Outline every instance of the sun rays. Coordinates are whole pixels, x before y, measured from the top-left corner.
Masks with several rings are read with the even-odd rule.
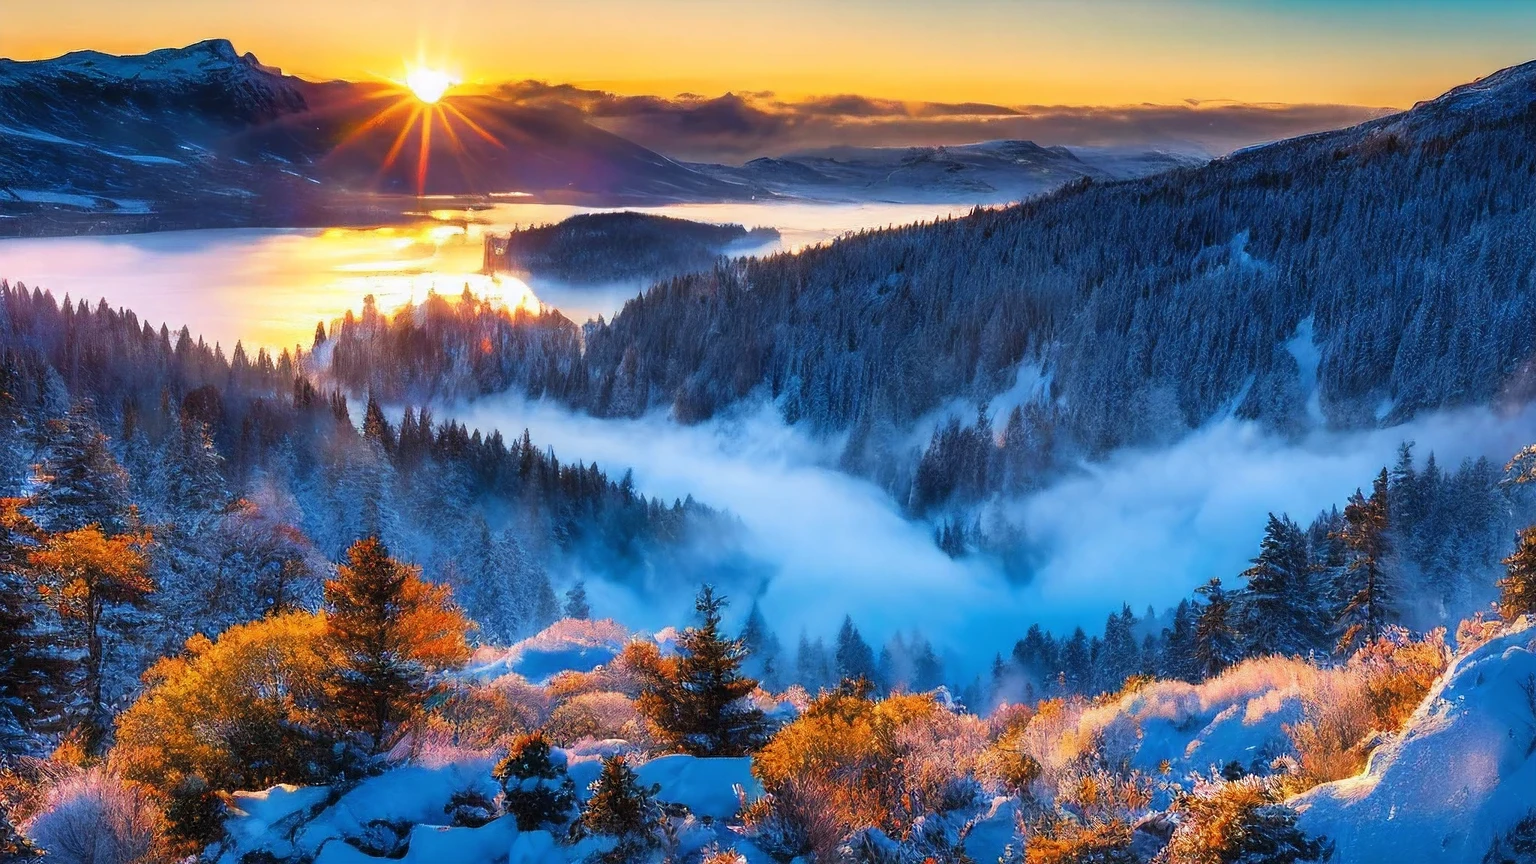
[[[393,131],[394,135],[378,167],[380,177],[396,166],[414,139],[416,144],[413,178],[415,195],[425,195],[432,166],[434,136],[440,134],[439,143],[446,142],[446,150],[461,167],[466,167],[465,131],[498,148],[506,146],[480,122],[471,117],[466,106],[454,103],[451,91],[462,83],[447,72],[422,66],[409,66],[403,80],[386,79],[387,87],[368,97],[368,101],[387,101],[386,105],[357,125],[335,147],[333,152],[356,145],[374,135]]]

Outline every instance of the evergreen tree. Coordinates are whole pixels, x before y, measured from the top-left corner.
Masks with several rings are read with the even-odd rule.
[[[433,689],[433,673],[463,662],[469,656],[464,637],[469,623],[452,603],[448,588],[423,581],[418,570],[390,558],[387,548],[374,537],[358,540],[348,551],[348,563],[338,567],[336,578],[326,581],[324,593],[328,637],[334,652],[333,711],[344,727],[361,734],[375,752],[383,750],[396,728],[420,709]]]
[[[94,524],[107,534],[119,533],[127,528],[130,511],[127,476],[110,451],[107,438],[95,420],[91,403],[81,402],[72,407],[64,419],[48,423],[48,453],[39,470],[39,485],[33,505],[44,528],[53,532],[73,531]]]
[[[837,638],[835,653],[836,673],[841,681],[864,679],[879,687],[876,659],[870,646],[863,638],[849,616],[845,617]]]
[[[782,649],[778,638],[768,626],[758,604],[754,601],[740,636],[747,654],[746,670],[760,680],[765,688],[775,691],[781,687],[778,665]]]
[[[1199,609],[1187,599],[1182,599],[1175,608],[1172,621],[1164,631],[1162,660],[1159,673],[1163,676],[1196,683],[1201,676],[1196,659],[1196,617]]]
[[[47,613],[30,572],[29,552],[41,541],[42,533],[21,511],[22,499],[0,499],[0,753],[23,753],[30,750],[37,723],[57,713],[68,686],[67,669],[53,637],[41,619]]]
[[[716,596],[711,585],[702,586],[694,605],[701,617],[701,626],[687,628],[679,635],[677,660],[660,681],[642,691],[637,707],[653,724],[661,741],[670,749],[698,756],[742,756],[761,745],[766,733],[766,722],[761,711],[745,701],[758,683],[739,674],[747,653],[741,639],[727,639],[722,633],[720,611],[726,604],[725,598]]]
[[[1515,551],[1503,560],[1507,574],[1499,580],[1498,586],[1500,591],[1499,611],[1504,620],[1512,621],[1523,615],[1536,613],[1536,525],[1520,531],[1517,537]]]
[[[812,642],[802,630],[797,648],[795,671],[796,680],[812,694],[835,685],[832,658],[820,637]]]
[[[1194,638],[1194,657],[1197,673],[1203,678],[1213,678],[1241,658],[1241,651],[1230,625],[1231,603],[1218,578],[1212,578],[1207,584],[1196,590],[1207,599],[1197,616]]]
[[[1136,617],[1128,605],[1123,605],[1122,612],[1110,614],[1107,619],[1101,644],[1101,652],[1095,665],[1098,676],[1098,689],[1107,692],[1118,690],[1128,678],[1138,672],[1140,665],[1139,649],[1134,633]]]
[[[158,492],[164,514],[184,518],[210,515],[222,509],[228,502],[228,493],[221,469],[224,460],[218,453],[206,423],[184,414],[169,437],[157,467]]]
[[[1091,647],[1087,635],[1081,627],[1077,627],[1062,649],[1061,658],[1061,672],[1070,693],[1086,693],[1093,685],[1093,664]]]
[[[551,830],[569,822],[578,802],[574,784],[568,773],[564,754],[553,750],[543,732],[536,731],[517,737],[510,746],[507,755],[494,767],[493,776],[502,786],[506,811],[513,815],[520,831]]]
[[[591,834],[616,839],[616,847],[600,856],[602,861],[619,863],[637,860],[647,850],[653,849],[660,844],[660,829],[661,811],[655,799],[659,786],[641,787],[635,772],[630,768],[623,754],[605,757],[600,774],[591,787],[591,794],[581,816],[581,828]]]
[[[1358,489],[1351,497],[1344,511],[1344,526],[1340,535],[1349,556],[1339,591],[1342,607],[1339,617],[1341,632],[1336,651],[1347,653],[1381,636],[1393,612],[1394,592],[1387,573],[1387,557],[1389,553],[1388,472],[1383,468],[1368,499]]]
[[[1320,622],[1325,615],[1319,603],[1305,534],[1297,524],[1285,516],[1270,513],[1259,554],[1242,574],[1248,584],[1236,600],[1234,627],[1240,638],[1244,653],[1251,656],[1275,654],[1303,656],[1325,644]]]
[[[564,616],[571,619],[586,620],[591,617],[591,610],[588,603],[584,580],[578,580],[565,594]]]
[[[912,687],[915,692],[930,692],[943,685],[943,664],[928,640],[923,639],[913,652],[913,674]]]

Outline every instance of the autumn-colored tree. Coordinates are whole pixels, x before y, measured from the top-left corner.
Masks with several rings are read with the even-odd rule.
[[[1230,862],[1271,862],[1275,864],[1289,864],[1330,860],[1334,846],[1324,839],[1307,836],[1296,826],[1297,812],[1285,804],[1278,784],[1271,779],[1248,776],[1234,781],[1208,780],[1197,783],[1192,791],[1179,796],[1171,809],[1176,815],[1176,829],[1162,857],[1181,864],[1226,864]]]
[[[184,654],[159,660],[144,676],[145,691],[119,718],[110,766],[127,778],[150,786],[175,805],[168,812],[178,839],[208,843],[219,824],[207,811],[217,792],[265,788],[277,783],[313,783],[326,779],[332,750],[326,713],[326,679],[329,662],[324,618],[299,611],[229,628],[215,642],[199,635],[188,641]]]
[[[726,604],[725,598],[715,596],[712,586],[705,585],[696,598],[696,608],[701,617],[701,626],[686,628],[678,639],[678,657],[660,680],[643,691],[637,705],[655,727],[658,737],[671,749],[699,756],[741,756],[761,745],[767,727],[762,712],[745,700],[758,683],[739,672],[747,653],[742,640],[726,638],[722,632],[720,611]]]
[[[66,689],[67,665],[58,654],[51,629],[39,619],[45,611],[32,574],[29,557],[44,535],[22,511],[25,499],[0,499],[0,752],[24,752],[33,725],[55,712]]]
[[[1497,582],[1500,590],[1499,613],[1505,620],[1513,620],[1522,615],[1536,613],[1536,525],[1518,532],[1516,550],[1502,562],[1506,568],[1506,575]]]
[[[89,526],[48,536],[40,547],[28,555],[38,577],[43,598],[65,622],[76,645],[85,649],[81,675],[85,702],[82,720],[90,746],[96,746],[111,719],[103,694],[104,673],[110,641],[121,638],[135,623],[134,611],[143,607],[155,586],[147,572],[147,562],[142,550],[150,538],[141,534],[105,535],[96,525]]]
[[[362,735],[373,752],[382,750],[398,725],[418,711],[434,689],[433,674],[464,662],[468,657],[465,635],[470,623],[452,602],[448,587],[424,582],[418,569],[391,558],[385,545],[371,536],[353,543],[347,561],[324,587],[328,641],[333,653],[332,704],[336,719],[348,729]]]

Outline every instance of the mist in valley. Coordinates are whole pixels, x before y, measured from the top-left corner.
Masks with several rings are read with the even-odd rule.
[[[1399,426],[1351,432],[1317,432],[1289,441],[1242,420],[1217,420],[1167,447],[1123,450],[1100,462],[1086,463],[1033,495],[989,501],[977,515],[983,522],[1008,525],[1024,540],[1031,566],[1023,577],[982,552],[953,559],[936,545],[932,523],[910,518],[882,488],[836,469],[841,439],[817,439],[782,421],[775,407],[761,402],[700,425],[684,426],[657,412],[639,419],[596,419],[548,402],[501,395],[438,409],[474,428],[530,431],[535,440],[553,442],[561,460],[597,461],[615,476],[631,468],[637,491],[669,501],[689,495],[740,518],[745,552],[764,565],[766,579],[722,586],[733,598],[733,618],[738,624],[755,601],[784,646],[793,646],[800,633],[831,638],[847,614],[875,646],[897,632],[921,631],[944,655],[953,678],[981,673],[1035,622],[1059,633],[1080,625],[1091,633],[1124,604],[1163,611],[1215,575],[1234,588],[1257,549],[1268,512],[1288,513],[1304,525],[1321,511],[1338,505],[1396,459],[1400,443],[1412,441],[1421,460],[1431,453],[1446,468],[1483,456],[1500,465],[1534,437],[1536,407],[1504,414],[1481,408],[1428,415]],[[594,613],[648,631],[690,620],[692,595],[651,596],[587,573]]]

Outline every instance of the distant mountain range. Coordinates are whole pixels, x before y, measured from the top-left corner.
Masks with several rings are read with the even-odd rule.
[[[0,61],[0,234],[37,234],[247,225],[301,226],[383,221],[398,216],[399,205],[380,198],[380,193],[480,196],[516,192],[544,200],[607,204],[740,199],[785,196],[821,199],[998,203],[1043,192],[1080,177],[1107,179],[1142,175],[1191,162],[1191,157],[1132,151],[1069,151],[1016,140],[947,148],[846,148],[726,166],[679,162],[599,128],[578,114],[496,95],[449,95],[443,115],[472,117],[475,127],[456,119],[452,136],[439,123],[427,143],[429,169],[419,187],[420,123],[402,134],[416,103],[388,83],[311,82],[283,74],[220,39],[125,57],[82,50],[49,61]]]

